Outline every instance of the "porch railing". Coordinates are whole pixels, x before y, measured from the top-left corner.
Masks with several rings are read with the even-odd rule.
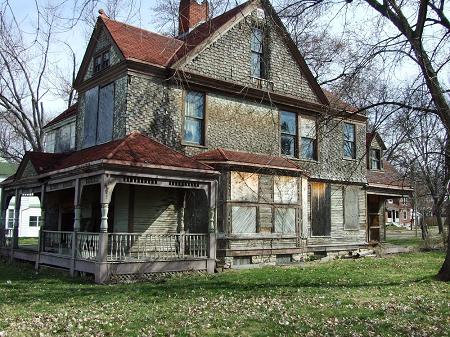
[[[65,256],[71,256],[73,236],[73,232],[63,231],[54,231],[43,230],[41,233],[41,252],[52,253]]]
[[[13,230],[14,229],[0,229],[0,247],[5,248],[10,248],[12,244]]]
[[[77,232],[76,235],[76,257],[80,259],[91,260],[96,260],[98,252],[99,246],[99,233]]]
[[[169,260],[191,258],[208,258],[208,234],[158,234],[124,233],[112,233],[108,235],[108,261],[115,261],[144,260]]]

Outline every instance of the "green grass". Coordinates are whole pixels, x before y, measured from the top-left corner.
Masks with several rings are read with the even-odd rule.
[[[37,246],[38,244],[38,238],[36,237],[20,237],[19,240],[19,245],[33,245]]]
[[[29,265],[13,266],[0,262],[0,331],[6,331],[7,336],[232,336],[447,336],[450,329],[450,284],[435,281],[433,277],[445,257],[441,252],[403,254],[383,259],[338,260],[326,263],[313,263],[304,267],[266,268],[227,272],[219,274],[176,277],[160,283],[143,283],[100,286],[78,279],[72,279],[50,271],[42,271],[37,275]]]
[[[424,241],[419,235],[418,237],[398,238],[387,238],[386,242],[395,245],[410,247],[420,248],[424,246]]]

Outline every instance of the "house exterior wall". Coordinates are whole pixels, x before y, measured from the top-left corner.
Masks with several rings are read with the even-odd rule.
[[[30,226],[30,217],[40,217],[41,215],[40,203],[39,198],[35,197],[21,197],[21,206],[19,216],[19,237],[39,237],[39,225],[35,226]],[[11,211],[14,212],[15,206],[15,196],[10,201],[7,211],[6,215],[7,215],[5,224],[7,228],[13,228],[14,215],[10,218]]]
[[[308,83],[305,76],[288,49],[285,40],[275,28],[275,24],[267,15],[265,19],[257,19],[256,10],[252,14],[236,23],[218,39],[204,49],[194,57],[192,61],[184,66],[183,70],[222,80],[229,81],[252,87],[256,86],[250,75],[251,49],[251,37],[252,27],[261,28],[265,33],[263,52],[267,79],[273,82],[273,92],[288,95],[312,102],[319,102]]]

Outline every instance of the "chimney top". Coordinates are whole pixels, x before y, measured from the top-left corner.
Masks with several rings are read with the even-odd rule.
[[[181,0],[179,8],[179,36],[187,33],[201,23],[207,21],[209,14],[209,5],[207,0],[204,0],[200,3],[195,0]]]

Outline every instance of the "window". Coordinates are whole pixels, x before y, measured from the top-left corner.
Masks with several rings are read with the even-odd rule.
[[[277,203],[289,204],[293,204],[297,203],[298,199],[298,185],[297,178],[293,177],[285,176],[274,176],[274,202]]]
[[[56,140],[56,147],[55,151],[58,152],[66,152],[75,149],[75,122],[63,126],[57,130],[58,132],[58,136]]]
[[[301,120],[301,157],[305,159],[316,160],[316,151],[317,153],[316,146],[316,124],[315,120],[303,118]]]
[[[114,83],[111,83],[105,86],[92,88],[86,91],[84,96],[85,102],[84,128],[83,139],[83,148],[89,147],[107,142],[112,139],[113,126],[114,94]]]
[[[231,210],[232,224],[232,233],[256,233],[256,213],[257,207],[237,206],[232,206]]]
[[[53,153],[55,152],[55,132],[53,131],[51,132],[46,133],[45,138],[44,152]]]
[[[371,167],[369,167],[373,170],[381,170],[381,150],[379,149],[370,149],[370,157]]]
[[[344,228],[347,230],[355,230],[359,229],[359,188],[354,186],[346,186],[344,189]]]
[[[275,233],[295,234],[296,232],[295,212],[295,208],[275,208],[274,229]]]
[[[253,28],[251,38],[251,76],[257,78],[264,78],[265,76],[264,72],[263,55],[263,42],[264,34],[262,30],[257,28]]]
[[[233,171],[235,172],[231,172],[231,200],[236,201],[258,202],[258,196],[259,180],[258,174],[246,172],[237,172]]]
[[[311,209],[310,207],[311,235],[314,236],[331,236],[331,189],[330,184],[318,182],[310,182],[310,191]]]
[[[29,219],[29,227],[35,227],[39,226],[40,218],[39,216],[30,216]]]
[[[8,223],[7,221],[8,228],[13,228],[14,226],[14,211],[15,213],[14,209],[9,209],[8,212]]]
[[[296,113],[290,112],[282,111],[280,120],[281,126],[281,154],[292,156],[296,156],[297,150],[297,117]]]
[[[96,73],[110,66],[110,51],[108,50],[99,54],[94,57],[94,73]]]
[[[345,158],[349,158],[356,159],[356,153],[355,132],[355,126],[354,124],[344,123],[344,144],[343,148],[344,152],[344,156]]]
[[[184,140],[186,142],[202,145],[204,144],[204,129],[205,107],[205,94],[198,92],[190,91],[186,93],[185,100],[185,105]]]

